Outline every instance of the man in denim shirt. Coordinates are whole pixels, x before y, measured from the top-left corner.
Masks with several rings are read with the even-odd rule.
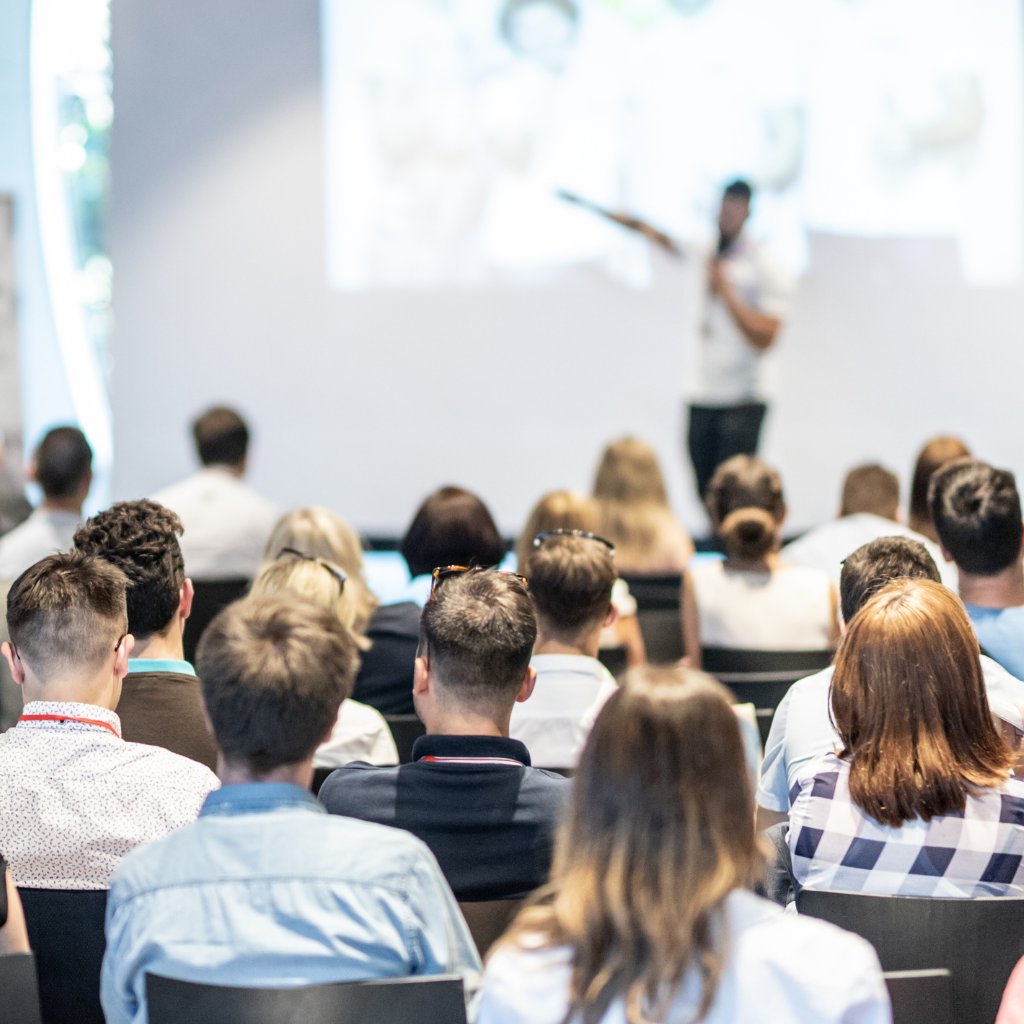
[[[197,657],[206,705],[221,752],[218,768],[223,787],[206,799],[198,821],[126,856],[112,879],[108,905],[101,996],[108,1024],[146,1021],[145,972],[197,982],[237,986],[274,987],[440,973],[462,974],[469,992],[477,986],[480,963],[473,940],[432,854],[419,839],[396,829],[327,814],[309,794],[314,750],[331,731],[341,701],[351,690],[358,663],[356,643],[334,615],[300,599],[278,595],[231,604],[207,627]]]

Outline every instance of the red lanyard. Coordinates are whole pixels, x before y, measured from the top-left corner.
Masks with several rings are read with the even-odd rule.
[[[107,729],[117,738],[122,739],[117,730],[110,724],[104,721],[79,717],[65,715],[45,714],[20,715],[19,721],[67,721],[83,723],[101,727]]]

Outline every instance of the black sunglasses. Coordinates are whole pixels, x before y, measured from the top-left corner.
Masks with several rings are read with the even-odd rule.
[[[432,599],[437,588],[447,579],[473,571],[471,567],[452,565],[444,567],[437,567],[432,572],[432,581],[429,599]],[[488,571],[511,576],[517,579],[528,588],[529,584],[526,577],[513,572],[492,567],[487,569],[479,569],[479,571]]]
[[[339,585],[339,595],[344,592],[347,575],[337,566],[323,558],[308,555],[294,548],[287,547],[281,549],[277,557],[279,558],[283,555],[290,555],[300,560],[313,562],[319,565],[334,577]]]
[[[607,547],[614,556],[615,547],[612,542],[595,534],[574,529],[557,529],[540,533],[535,536],[532,543],[533,548],[538,548],[547,540],[554,537],[570,536],[597,541]]]

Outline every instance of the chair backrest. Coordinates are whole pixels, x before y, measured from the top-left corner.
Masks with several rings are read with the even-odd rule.
[[[947,969],[951,972],[953,1019],[958,1024],[991,1024],[995,1020],[1004,988],[1013,969],[1024,953],[1024,897],[991,897],[971,899],[893,896],[803,889],[796,895],[799,913],[828,920],[867,939],[874,945],[884,971]]]
[[[0,1021],[4,1024],[41,1024],[41,1019],[35,963],[32,953],[15,953],[0,956]]]
[[[314,796],[318,796],[320,790],[327,777],[336,769],[332,767],[318,767],[314,769],[313,778],[311,786],[311,791]]]
[[[459,904],[482,960],[492,945],[503,933],[524,902],[522,899],[464,902]]]
[[[337,983],[279,989],[246,988],[192,983],[147,973],[146,980],[149,1024],[330,1024],[401,1024],[406,1021],[421,1024],[467,1024],[462,979],[457,976],[410,977],[380,981]]]
[[[99,996],[100,970],[105,949],[104,927],[107,898],[107,890],[68,890],[21,888],[19,892],[24,910],[30,945],[35,956],[39,987],[39,999],[43,1024],[105,1024]]]
[[[417,739],[426,734],[426,728],[416,714],[384,715],[397,749],[400,764],[410,763],[412,759],[412,749]]]
[[[618,679],[625,673],[627,666],[627,652],[624,645],[618,645],[613,647],[603,647],[599,649],[598,660],[602,663],[612,676]]]
[[[947,969],[886,972],[884,976],[892,1006],[893,1024],[952,1024],[953,1020],[951,1003],[952,995],[951,972]]]
[[[218,612],[231,603],[246,596],[251,586],[251,580],[243,578],[233,578],[218,580],[193,580],[194,594],[191,613],[185,624],[183,636],[184,659],[194,663],[197,646],[203,632]]]
[[[651,665],[672,665],[686,654],[682,629],[681,614],[678,609],[646,609],[637,611],[637,620],[644,643],[647,660]]]
[[[633,574],[621,573],[621,577],[629,586],[631,596],[636,600],[638,611],[653,610],[680,610],[682,575],[678,573],[660,574]]]

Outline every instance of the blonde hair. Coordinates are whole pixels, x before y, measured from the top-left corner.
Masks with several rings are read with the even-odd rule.
[[[323,559],[339,567],[347,577],[342,598],[345,614],[338,617],[362,639],[380,601],[372,592],[366,580],[361,543],[358,535],[344,520],[328,509],[320,506],[308,506],[296,509],[284,515],[278,520],[266,545],[260,575],[277,559],[283,549],[291,548],[311,557]],[[321,567],[317,567],[317,572],[329,578],[330,574]],[[361,644],[365,650],[370,644],[365,642]],[[305,578],[304,572],[296,578]]]
[[[572,950],[571,1006],[567,1019],[581,1011],[584,1024],[599,1022],[613,1000],[622,996],[629,1024],[663,1020],[688,970],[697,970],[702,988],[697,1020],[703,1019],[712,1004],[725,963],[722,905],[730,892],[761,877],[765,861],[755,834],[752,796],[739,727],[727,692],[711,678],[688,669],[642,667],[629,670],[623,685],[604,706],[586,743],[574,781],[569,812],[557,838],[550,882],[531,898],[501,942]]]
[[[522,574],[533,549],[532,543],[537,534],[560,529],[597,533],[600,527],[600,517],[597,504],[593,499],[574,491],[555,491],[544,495],[533,509],[516,543],[517,571]]]

